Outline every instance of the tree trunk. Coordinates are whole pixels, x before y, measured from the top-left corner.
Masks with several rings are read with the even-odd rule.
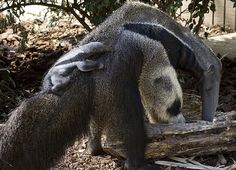
[[[192,156],[214,154],[218,152],[225,152],[236,151],[236,111],[226,113],[221,113],[217,114],[215,121],[213,123],[202,121],[192,123],[180,124],[159,125],[149,124],[146,125],[147,130],[148,142],[149,140],[146,150],[146,158],[159,158],[171,156]],[[117,144],[111,143],[106,141],[103,145],[103,149],[108,153],[113,155],[117,157],[124,157],[124,151],[122,148],[122,143]]]
[[[171,156],[192,156],[214,154],[218,152],[225,152],[236,151],[236,111],[225,113],[217,113],[214,123],[204,121],[200,121],[192,123],[180,124],[165,124],[160,125],[150,124],[146,124],[148,140],[149,141],[146,150],[146,158],[161,158]],[[117,157],[125,157],[124,151],[121,143],[105,141],[102,145],[105,152],[106,152]],[[2,131],[4,124],[0,124],[0,136]]]

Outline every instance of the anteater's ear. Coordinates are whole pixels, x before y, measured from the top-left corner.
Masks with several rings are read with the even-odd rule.
[[[80,46],[77,48],[81,49],[81,53],[83,53],[85,58],[87,58],[93,55],[99,54],[102,53],[110,52],[112,51],[111,47],[108,46],[103,44],[104,43],[98,42],[90,42],[90,43]]]
[[[102,69],[104,66],[101,62],[92,60],[87,60],[83,61],[80,61],[75,63],[77,67],[80,71],[86,72],[91,71],[98,69]]]
[[[208,66],[207,73],[209,74],[213,74],[215,71],[215,66],[211,64]]]

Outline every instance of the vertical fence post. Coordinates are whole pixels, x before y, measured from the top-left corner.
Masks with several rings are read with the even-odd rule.
[[[216,25],[215,24],[215,11],[212,11],[212,26]],[[215,0],[213,0],[214,5],[215,4]]]
[[[224,0],[224,7],[223,20],[223,27],[225,31],[226,16],[226,0]]]
[[[236,29],[236,7],[235,9],[235,31]]]

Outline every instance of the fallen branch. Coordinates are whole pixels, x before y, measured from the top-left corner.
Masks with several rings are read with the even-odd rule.
[[[192,123],[180,124],[166,124],[161,125],[147,124],[146,127],[147,129],[148,143],[146,151],[146,158],[160,158],[174,156],[193,156],[214,154],[220,152],[227,152],[236,151],[236,111],[226,113],[219,113],[216,117],[214,123],[204,121],[200,121]],[[122,143],[108,141],[103,142],[103,150],[108,153],[117,157],[125,157]],[[4,126],[3,124],[0,124],[0,135]]]
[[[213,123],[202,121],[191,123],[181,124],[159,125],[149,124],[145,126],[147,126],[148,139],[148,145],[146,151],[146,158],[159,158],[171,156],[192,156],[214,154],[218,152],[225,152],[236,151],[236,111],[225,113],[218,113],[214,122]],[[104,151],[117,157],[125,157],[124,154],[125,153],[122,147],[122,143],[115,143],[108,141],[102,144]]]
[[[163,165],[169,167],[178,167],[190,169],[199,170],[225,170],[231,167],[216,167],[205,165],[202,164],[194,160],[192,159],[194,158],[185,158],[173,157],[169,158],[173,160],[174,161],[155,161],[155,163],[159,165]]]

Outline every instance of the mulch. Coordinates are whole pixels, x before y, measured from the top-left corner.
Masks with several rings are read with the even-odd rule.
[[[52,63],[66,51],[71,49],[86,32],[78,24],[64,24],[69,21],[67,18],[63,18],[56,26],[51,28],[45,27],[37,31],[31,27],[42,27],[42,22],[27,23],[27,22],[22,23],[22,27],[24,27],[27,33],[28,40],[26,43],[22,37],[22,29],[15,32],[9,27],[0,34],[0,122],[7,121],[8,113],[18,105],[21,100],[40,90],[41,81],[43,76]],[[53,169],[109,169],[116,170],[121,169],[122,161],[107,155],[93,157],[85,153],[86,139],[78,141],[71,147],[67,148],[65,155]],[[226,112],[232,110],[236,110],[236,58],[234,59],[222,58],[223,67],[218,110]],[[184,91],[184,105],[183,112],[185,113],[189,120],[196,119],[200,119],[201,100],[198,92],[197,91],[196,81],[191,76],[181,73],[179,77]],[[199,161],[203,163],[215,166],[220,164],[217,154],[211,156],[204,156],[196,158]],[[227,161],[227,165],[232,164],[236,159],[236,153],[223,154]]]

